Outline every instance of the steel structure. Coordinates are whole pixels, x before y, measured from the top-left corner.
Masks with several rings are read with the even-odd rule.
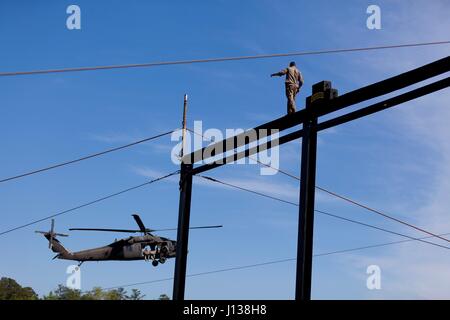
[[[447,88],[450,84],[450,76],[349,113],[321,122],[317,121],[321,117],[345,108],[407,87],[450,71],[450,56],[441,59],[420,67],[338,96],[336,90],[331,88],[331,82],[323,81],[314,85],[312,95],[306,99],[306,107],[293,114],[282,117],[253,128],[257,134],[253,137],[249,136],[245,132],[210,145],[186,155],[182,158],[180,176],[180,195],[177,242],[173,294],[173,300],[184,300],[187,257],[192,187],[192,176],[204,172],[271,148],[276,145],[281,145],[302,137],[301,175],[297,257],[296,291],[295,296],[296,300],[310,300],[311,296],[314,214],[317,139],[318,132],[398,105],[439,90]],[[247,145],[265,136],[259,134],[260,129],[276,129],[280,132],[301,124],[303,128],[251,148]],[[223,158],[213,163],[194,166],[197,162],[218,156],[223,153]],[[244,146],[244,150],[227,157],[226,152],[231,151]]]

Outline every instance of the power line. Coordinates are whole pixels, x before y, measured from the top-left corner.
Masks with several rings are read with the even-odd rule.
[[[188,274],[187,277],[192,277],[212,274],[225,272],[259,267],[274,264],[283,263],[296,260],[296,258],[289,258],[285,259],[282,259],[253,264],[233,267],[203,272],[191,274]],[[315,257],[320,257],[362,250],[386,246],[404,243],[408,242],[417,241],[414,239],[395,241],[378,244],[364,246],[346,249],[337,250],[333,251],[316,254],[312,255]],[[147,281],[133,283],[117,286],[104,288],[104,290],[111,290],[119,288],[123,288],[142,285],[155,283],[168,281],[173,280],[173,277],[169,278],[164,278]],[[433,236],[425,236],[427,237],[417,238],[421,240],[429,238],[433,238]],[[450,234],[449,232],[444,234],[439,234],[442,236]]]
[[[449,247],[432,242],[424,240],[421,240],[421,238],[412,237],[404,234],[393,231],[383,228],[362,222],[347,218],[340,216],[327,212],[315,209],[315,212],[317,212],[324,215],[338,219],[349,222],[368,227],[373,229],[383,231],[392,234],[400,236],[405,237],[411,240],[418,241],[439,247],[446,249],[450,249],[450,247]],[[430,238],[434,238],[436,236],[429,236]]]
[[[29,226],[55,217],[60,216],[91,205],[100,202],[117,196],[136,189],[143,187],[177,174],[179,173],[179,170],[173,172],[146,182],[117,192],[97,199],[77,206],[43,218],[36,220],[30,222],[7,230],[0,233],[0,237],[1,236],[6,234]]]
[[[35,170],[24,173],[6,178],[1,179],[0,182],[1,183],[21,178],[39,173],[50,170],[65,166],[79,162],[96,157],[117,151],[146,142],[159,138],[172,133],[175,130],[173,130],[163,133],[150,137],[135,141],[128,144],[113,148],[85,156],[72,160],[53,165]]]
[[[409,227],[430,235],[445,241],[450,242],[450,240],[431,232],[419,227],[412,224],[399,219],[386,214],[378,210],[374,209],[355,201],[351,199],[337,194],[324,188],[317,186],[316,187],[317,189],[327,193],[335,197],[336,197],[353,204],[367,210],[389,219],[396,222],[400,223]]]
[[[404,221],[377,210],[360,203],[347,197],[340,195],[335,192],[326,189],[316,185],[315,188],[328,194],[355,205],[372,212],[394,221],[402,224],[427,234],[445,241],[450,242],[449,240],[437,234],[433,233]],[[280,169],[273,168],[272,166],[263,163],[258,160],[256,160],[258,163],[276,170],[285,175],[297,180],[301,182],[300,178],[294,175]]]
[[[348,221],[387,232],[409,238],[409,240],[404,240],[380,244],[340,250],[320,254],[316,254],[313,256],[323,256],[347,252],[366,249],[402,243],[412,241],[420,241],[439,246],[448,249],[450,248],[428,242],[422,240],[428,238],[432,238],[435,236],[431,236],[420,238],[415,238],[375,226],[369,225],[355,220],[349,219],[322,211],[316,210],[319,213]],[[180,173],[176,171],[147,182],[118,192],[95,200],[55,214],[26,224],[0,233],[2,235],[37,223],[46,220],[56,217],[102,201],[119,195],[124,193],[150,184]],[[192,277],[210,274],[244,269],[258,267],[273,264],[296,260],[294,257],[289,259],[285,259],[260,263],[256,264],[240,266],[198,273],[187,275],[187,277]],[[296,203],[274,197],[248,189],[237,186],[208,177],[197,175],[200,177],[216,182],[220,183],[253,193],[279,201],[293,205],[298,206]],[[161,279],[124,285],[115,287],[105,288],[105,290],[110,290],[116,288],[133,286],[173,280],[173,278],[166,278]]]
[[[330,195],[340,199],[348,202],[364,209],[372,212],[382,216],[386,218],[402,224],[422,232],[445,241],[450,242],[449,240],[437,234],[431,232],[419,227],[412,224],[399,219],[375,209],[360,203],[347,197],[346,197],[324,188],[316,185],[315,188]],[[297,180],[300,181],[300,178],[294,175],[280,169],[278,169],[279,172]],[[267,165],[262,163],[258,161],[260,164]]]
[[[339,216],[326,212],[317,209],[316,212],[339,219],[379,230],[408,238],[408,240],[394,241],[385,243],[338,250],[313,255],[317,257],[343,253],[360,250],[397,244],[414,241],[418,241],[448,249],[450,248],[426,241],[423,239],[432,238],[435,236],[430,236],[419,238],[412,237],[389,230],[350,219]],[[239,266],[222,269],[190,274],[186,277],[192,277],[238,270],[259,267],[267,265],[280,263],[297,260],[295,258],[284,259],[248,265],[243,266]],[[215,182],[219,183],[245,191],[293,205],[298,206],[296,203],[278,198],[245,188],[238,186],[209,177],[198,175],[196,176]],[[142,282],[127,284],[103,289],[105,290],[110,290],[118,288],[122,288],[167,281],[173,280],[172,276],[171,278],[165,278]],[[441,236],[450,234],[441,234]]]
[[[362,250],[380,247],[409,242],[416,241],[418,241],[414,239],[404,239],[406,240],[402,240],[389,242],[378,244],[364,246],[346,249],[344,249],[328,252],[313,255],[316,256],[326,256],[330,255],[343,253]],[[427,237],[416,238],[419,240],[422,240],[430,238],[435,238],[432,236],[425,236]],[[450,233],[443,233],[445,234],[440,234],[441,236],[448,235],[450,234]]]
[[[413,240],[418,241],[446,249],[450,249],[450,247],[445,246],[417,238],[383,228],[364,223],[359,221],[343,217],[323,211],[319,210],[315,210],[315,212],[331,217],[345,221],[353,223],[371,228],[382,231],[392,234],[400,236]],[[287,200],[282,199],[253,190],[239,186],[210,177],[201,175],[195,175],[198,177],[234,188],[268,198],[274,200],[285,203],[293,205],[298,207],[298,204]]]
[[[394,217],[375,209],[369,207],[347,197],[340,195],[335,192],[326,189],[316,185],[315,188],[328,194],[355,205],[372,212],[394,221],[402,224],[427,234],[445,241],[450,242],[450,240],[436,234],[414,225]],[[278,168],[275,168],[268,164],[263,163],[257,159],[253,158],[249,156],[250,159],[254,160],[260,164],[272,169],[276,170],[285,175],[301,182],[300,178],[292,174],[282,170]],[[186,129],[189,131],[200,136],[205,137],[201,134],[190,129]],[[275,199],[284,202],[290,202],[280,199]]]
[[[9,76],[32,75],[41,74],[72,72],[89,71],[99,70],[118,69],[134,68],[151,67],[173,65],[180,65],[198,63],[205,63],[220,62],[244,60],[249,60],[273,58],[300,56],[326,54],[351,52],[375,50],[402,48],[449,44],[450,41],[441,41],[391,45],[351,48],[305,51],[286,53],[257,55],[214,58],[186,60],[153,62],[147,63],[100,66],[80,67],[70,68],[52,69],[9,72],[1,72],[0,75],[4,77]]]
[[[287,259],[277,260],[260,263],[242,266],[233,267],[215,270],[191,274],[186,275],[186,277],[193,277],[211,274],[224,272],[236,270],[240,270],[250,268],[258,267],[267,265],[296,260],[295,258],[289,258]],[[153,283],[158,282],[169,281],[175,279],[172,277],[170,278],[166,278],[136,283],[123,285],[121,286],[117,286],[106,288],[103,289],[106,290],[110,290],[118,288],[123,288],[127,287],[140,285]]]

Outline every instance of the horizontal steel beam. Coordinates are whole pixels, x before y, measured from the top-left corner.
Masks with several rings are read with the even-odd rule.
[[[265,129],[269,130],[274,129],[281,131],[302,123],[305,119],[306,111],[303,109],[293,114],[284,116],[251,129],[250,130],[255,130],[257,135],[256,138],[245,139],[249,132],[249,130],[235,136],[231,137],[208,146],[193,152],[183,157],[182,161],[186,163],[195,163],[199,161],[204,160],[210,157],[214,157],[216,154],[216,150],[221,150],[220,154],[251,143],[257,141],[263,137],[260,134],[260,130]],[[212,151],[210,156],[206,158],[202,157],[208,149]]]
[[[450,86],[450,77],[446,78],[397,96],[374,104],[369,106],[336,118],[325,121],[317,125],[317,131],[323,130],[378,112],[417,98],[431,93],[440,90],[444,89]],[[193,174],[196,174],[210,170],[232,162],[252,155],[265,150],[270,149],[271,145],[280,145],[302,137],[303,130],[299,130],[276,139],[240,152],[236,154],[225,157],[214,163],[203,165],[193,169]]]
[[[369,106],[332,119],[323,122],[318,124],[317,129],[319,131],[323,130],[345,123],[364,117],[369,115],[395,106],[420,97],[431,93],[440,90],[444,89],[450,86],[450,77],[440,80],[419,88],[410,91],[399,95],[389,99],[379,102]]]
[[[267,142],[240,152],[221,159],[220,160],[210,164],[205,164],[195,168],[192,170],[192,174],[198,174],[221,166],[227,164],[231,163],[238,160],[266,150],[271,148],[275,145],[281,145],[294,140],[301,138],[303,134],[303,129],[287,134],[281,137]]]
[[[313,110],[315,116],[320,117],[339,110],[348,106],[356,104],[406,87],[425,80],[450,71],[450,56],[441,59],[420,67],[398,75],[361,88],[344,94]]]
[[[315,117],[320,117],[347,107],[406,87],[444,73],[450,71],[450,56],[444,58],[420,67],[392,77],[344,94],[326,103],[319,103],[316,108],[311,110]],[[308,118],[307,112],[304,108],[295,113],[274,120],[253,128],[257,134],[257,138],[244,139],[248,132],[245,132],[218,142],[193,152],[183,157],[182,160],[185,163],[195,163],[199,161],[207,159],[216,155],[216,150],[220,150],[221,154],[256,141],[260,139],[259,130],[264,129],[277,129],[281,132],[296,125],[301,124]],[[202,158],[206,151],[211,151],[207,158]]]

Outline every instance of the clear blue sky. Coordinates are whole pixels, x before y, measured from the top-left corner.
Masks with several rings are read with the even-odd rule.
[[[448,1],[376,1],[381,8],[382,30],[368,30],[366,8],[372,1],[315,1],[169,1],[75,1],[81,7],[82,29],[70,31],[66,28],[66,7],[74,2],[58,0],[38,4],[34,1],[0,1],[0,72],[12,71],[276,53],[307,50],[371,46],[389,44],[448,40]],[[262,60],[0,78],[0,178],[91,153],[175,128],[180,125],[183,93],[190,94],[188,125],[192,126],[194,120],[202,120],[205,128],[249,128],[286,113],[283,80],[268,77],[287,65],[291,57]],[[319,142],[317,183],[436,232],[449,232],[448,207],[450,145],[448,141],[448,90],[320,134]],[[192,225],[223,224],[223,229],[191,232],[188,265],[188,274],[295,257],[297,237],[297,208],[214,185],[195,184],[192,202]],[[0,185],[0,210],[2,231],[143,182],[150,178],[179,169],[170,160],[170,149],[175,144],[166,138],[74,165]],[[450,298],[449,255],[445,250],[417,243],[394,246],[316,258],[314,262],[313,299]],[[300,108],[314,83],[327,78],[343,93],[448,55],[450,46],[441,46],[304,57],[295,59],[305,78],[305,84],[297,100]],[[57,218],[56,229],[65,233],[69,227],[135,227],[130,214],[138,212],[149,228],[176,227],[178,207],[178,183],[173,178]],[[72,262],[53,260],[45,240],[33,230],[48,230],[50,222],[46,221],[0,237],[0,276],[9,276],[43,294],[66,282],[65,268]],[[197,299],[292,299],[294,295],[295,262],[286,263],[187,279],[186,298]],[[82,287],[85,291],[95,286],[106,287],[172,277],[174,260],[156,269],[144,262],[119,262],[87,263],[82,266]],[[319,253],[398,240],[402,238],[317,215],[314,252]],[[221,167],[210,175],[293,201],[298,201],[298,183],[284,176],[260,176],[258,165]],[[416,236],[420,234],[319,193],[316,208]],[[62,244],[73,251],[106,244],[123,234],[95,233],[72,233]],[[299,174],[301,142],[297,141],[281,147],[281,168]],[[366,267],[373,263],[382,269],[382,290],[369,291],[366,287]],[[137,286],[150,300],[162,293],[172,294],[172,281]]]

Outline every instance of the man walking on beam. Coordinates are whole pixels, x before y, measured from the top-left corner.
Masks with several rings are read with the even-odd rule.
[[[286,75],[285,84],[286,93],[287,101],[287,113],[290,114],[296,112],[296,107],[295,98],[304,82],[301,72],[297,68],[295,62],[291,61],[289,67],[277,73],[271,74],[271,77],[277,76],[281,76]]]

